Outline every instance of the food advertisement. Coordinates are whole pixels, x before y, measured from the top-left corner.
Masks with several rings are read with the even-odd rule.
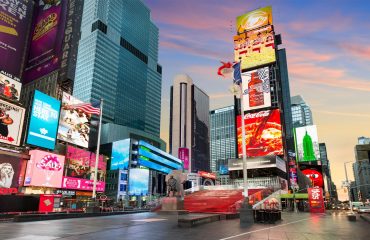
[[[0,142],[13,145],[18,146],[20,145],[21,137],[22,133],[25,109],[16,105],[10,103],[2,100],[0,100]]]
[[[311,126],[306,126],[298,128],[295,129],[295,134],[296,146],[298,155],[297,156],[297,160],[300,162],[316,161],[320,160],[319,142],[318,138],[317,129],[316,125],[309,125]]]
[[[243,70],[252,69],[256,67],[273,63],[276,61],[275,46],[274,35],[274,31],[272,26],[267,26],[258,29],[243,33],[239,35],[234,36],[234,61],[237,62],[241,61],[241,69]]]
[[[245,114],[244,119],[245,126],[246,142],[247,156],[252,157],[264,156],[273,155],[283,155],[282,127],[281,125],[280,112],[278,109],[271,110],[261,111],[254,113],[249,113]],[[238,156],[242,158],[242,126],[241,118],[240,114],[237,118],[237,130],[238,152]]]
[[[270,107],[271,105],[271,97],[270,82],[270,78],[269,67],[262,68],[246,72],[241,74],[242,78],[243,100],[244,106],[244,110],[246,111],[263,108]]]
[[[256,28],[262,27],[266,25],[272,25],[273,21],[272,20],[272,9],[271,5],[266,7],[260,8],[237,17],[236,22],[237,33],[239,34]]]

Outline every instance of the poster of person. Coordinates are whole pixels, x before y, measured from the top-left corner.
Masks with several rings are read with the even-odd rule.
[[[3,188],[14,188],[18,187],[18,178],[20,166],[20,159],[16,157],[7,155],[0,154],[0,189]]]
[[[21,137],[23,125],[25,109],[16,105],[7,102],[0,99],[0,142],[3,143],[19,146],[20,144]]]
[[[0,94],[1,96],[14,101],[19,101],[21,89],[22,84],[20,82],[16,81],[2,73],[0,73]]]
[[[234,36],[234,51],[235,61],[237,62],[241,61],[241,70],[251,69],[260,66],[266,65],[275,62],[276,60],[275,50],[274,33],[273,27],[269,25],[269,26],[264,27]]]
[[[67,142],[86,148],[88,148],[89,139],[90,127],[91,114],[85,113],[82,109],[74,107],[74,105],[79,104],[83,102],[74,97],[67,93],[63,93],[62,105],[59,124],[58,135],[57,139]]]

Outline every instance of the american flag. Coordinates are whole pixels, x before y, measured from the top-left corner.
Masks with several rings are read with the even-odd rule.
[[[83,103],[75,104],[70,107],[72,107],[74,108],[82,111],[89,114],[93,114],[100,115],[100,102],[94,101],[92,102],[94,103]]]

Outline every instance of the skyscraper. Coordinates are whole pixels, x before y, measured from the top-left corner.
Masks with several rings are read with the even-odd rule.
[[[85,102],[104,99],[103,121],[141,130],[159,137],[160,127],[160,121],[162,68],[158,63],[158,29],[151,20],[150,11],[140,0],[111,0],[108,4],[106,0],[85,1],[81,29],[81,39],[79,44],[75,82],[73,95]]]
[[[291,108],[293,123],[293,127],[295,127],[295,128],[309,125],[313,125],[313,121],[311,109],[310,108],[303,99],[302,96],[299,95],[291,97]]]
[[[359,144],[355,146],[355,153],[356,161],[353,165],[353,169],[358,195],[359,200],[361,201],[365,201],[370,199],[370,148],[370,144],[363,144],[363,143],[360,138],[359,140]]]
[[[192,79],[187,75],[177,75],[174,80],[174,83],[171,89],[170,118],[170,152],[173,156],[178,157],[178,152],[179,148],[189,148],[189,172],[206,171],[210,171],[209,144],[209,99],[208,95],[196,86],[193,83]]]
[[[219,171],[222,174],[225,169],[226,171],[228,164],[228,159],[232,158],[236,158],[236,149],[235,126],[235,113],[234,106],[230,106],[221,108],[210,111],[210,119],[211,121],[210,126],[211,130],[210,139],[211,172]]]

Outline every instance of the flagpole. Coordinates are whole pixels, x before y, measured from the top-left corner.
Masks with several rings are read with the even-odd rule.
[[[100,112],[98,130],[97,147],[96,153],[95,166],[95,170],[93,188],[93,192],[92,196],[93,200],[96,200],[96,190],[98,171],[99,154],[100,150],[100,142],[101,130],[103,111],[103,99],[100,99]]]

